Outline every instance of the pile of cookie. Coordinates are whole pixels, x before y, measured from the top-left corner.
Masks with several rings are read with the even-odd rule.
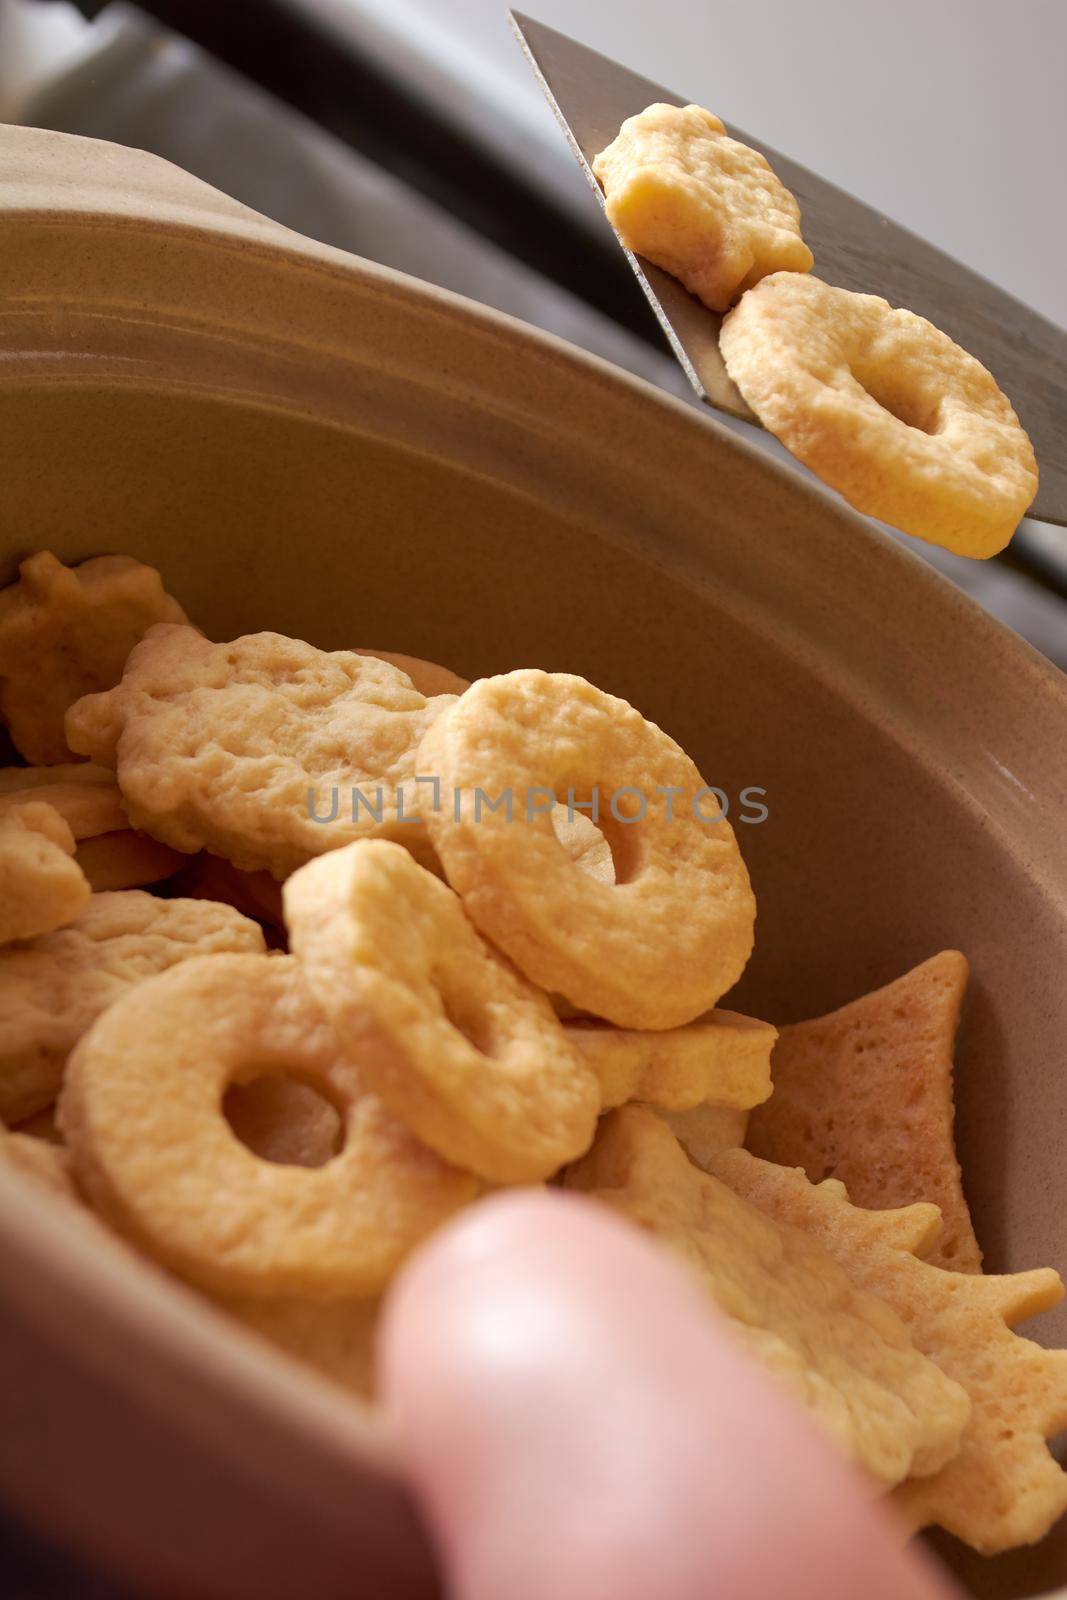
[[[761,154],[728,136],[721,120],[700,107],[656,103],[624,122],[616,138],[592,162],[605,194],[606,213],[625,245],[675,276],[709,308],[724,315],[719,344],[729,375],[760,422],[811,470],[861,512],[962,555],[985,558],[1004,548],[1037,491],[1038,475],[1032,444],[990,371],[927,320],[876,296],[833,287],[810,274],[815,259],[802,237],[798,203]]]
[[[1045,1352],[1009,1330],[1063,1293],[1054,1271],[985,1277],[953,1149],[951,1068],[967,963],[951,951],[831,1017],[782,1029],[719,1007],[752,952],[756,904],[734,834],[692,760],[635,708],[575,676],[524,669],[469,684],[432,663],[361,650],[327,652],[271,632],[213,644],[185,618],[156,573],[125,557],[87,561],[72,570],[41,553],[0,596],[0,712],[20,757],[0,772],[0,1158],[69,1203],[71,1225],[105,1233],[251,1330],[360,1396],[371,1394],[377,1303],[408,1253],[460,1208],[500,1185],[559,1183],[631,1219],[686,1261],[736,1335],[915,1528],[937,1523],[987,1553],[1039,1538],[1067,1506],[1067,1480],[1045,1443],[1067,1420],[1067,1352]]]

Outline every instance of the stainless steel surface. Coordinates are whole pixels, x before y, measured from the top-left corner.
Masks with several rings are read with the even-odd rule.
[[[1030,516],[1067,525],[1067,332],[912,233],[733,126],[733,136],[762,151],[801,205],[805,236],[815,255],[818,275],[845,288],[879,294],[928,318],[987,365],[1010,398],[1034,443],[1040,467],[1040,486]],[[592,158],[612,140],[622,121],[656,100],[682,106],[687,100],[519,12],[510,13],[516,34],[569,142],[602,205],[603,195],[591,169]],[[732,415],[756,420],[726,373],[718,347],[719,319],[669,275],[627,250],[633,270],[695,390],[709,404]]]

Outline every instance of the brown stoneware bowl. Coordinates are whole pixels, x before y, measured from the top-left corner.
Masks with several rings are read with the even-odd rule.
[[[958,1058],[958,1134],[967,1190],[990,1270],[1066,1264],[1067,1165],[1060,1157],[1067,1113],[1067,684],[1062,676],[913,555],[698,411],[512,320],[286,232],[156,159],[111,146],[28,130],[0,129],[0,582],[38,546],[69,560],[122,551],[157,565],[190,614],[216,639],[272,627],[332,648],[369,643],[434,658],[471,678],[525,664],[576,671],[630,700],[672,733],[737,805],[743,787],[766,789],[767,821],[737,826],[760,902],[756,953],[732,1003],[778,1022],[822,1013],[950,945],[966,952],[974,972]],[[73,1236],[57,1204],[0,1170],[0,1494],[18,1512],[156,1596],[348,1597],[354,1592],[419,1597],[435,1593],[432,1561],[378,1419],[279,1357],[275,1358],[119,1250]],[[1056,1535],[1035,1550],[985,1563],[943,1546],[975,1595],[1046,1595],[1067,1581],[1067,1540]],[[1067,1318],[1052,1313],[1034,1327],[1036,1338],[1067,1341]]]

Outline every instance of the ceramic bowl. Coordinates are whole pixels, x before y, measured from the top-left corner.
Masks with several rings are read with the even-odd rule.
[[[757,948],[735,1003],[778,1022],[821,1013],[949,945],[966,951],[974,973],[958,1057],[958,1137],[969,1197],[991,1270],[1067,1264],[1064,1241],[1067,1000],[1067,692],[1064,678],[913,555],[695,409],[510,319],[286,232],[154,158],[115,147],[28,130],[0,129],[0,582],[42,545],[69,561],[120,550],[157,565],[190,614],[215,638],[272,627],[332,648],[368,643],[439,659],[470,678],[526,664],[576,671],[632,701],[673,734],[736,805],[742,788],[764,788],[767,820],[737,826],[759,900]],[[378,1421],[115,1251],[72,1237],[58,1208],[0,1171],[0,1492],[15,1509],[154,1595],[347,1597],[356,1571],[366,1592],[418,1597],[434,1593],[432,1561]],[[949,1549],[972,1592],[999,1600],[1050,1591],[1067,1579],[1067,1542],[1055,1536],[1037,1549],[985,1563]],[[1035,1336],[1067,1341],[1067,1318],[1043,1317]]]

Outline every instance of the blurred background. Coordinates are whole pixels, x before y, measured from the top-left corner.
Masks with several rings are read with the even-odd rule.
[[[140,9],[124,1],[0,0],[0,119],[113,140],[161,154],[264,213],[308,234],[473,297],[563,336],[695,404],[510,32],[504,0],[153,0]],[[768,0],[746,7],[715,0],[526,0],[534,15],[712,110],[908,226],[1063,326],[1067,324],[1067,208],[1062,201],[1067,114],[1061,71],[1067,58],[1067,6],[1060,0]],[[1002,561],[971,564],[913,542],[916,550],[1067,669],[1067,532],[1028,521]],[[0,1523],[0,1596],[92,1599],[114,1592],[19,1529]],[[764,449],[776,448],[764,433],[735,423]]]

